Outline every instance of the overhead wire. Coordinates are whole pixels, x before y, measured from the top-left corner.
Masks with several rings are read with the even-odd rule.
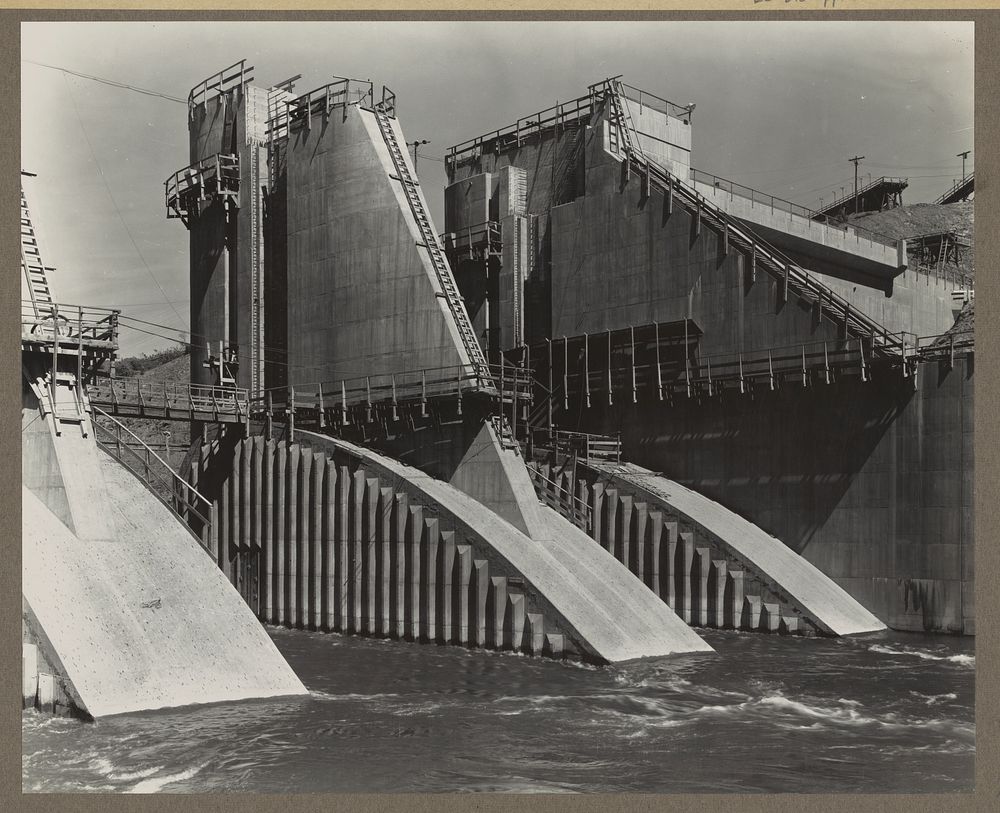
[[[59,66],[44,63],[29,59],[22,59],[23,62],[73,75],[110,86],[133,91],[142,94],[152,96],[187,105],[187,100],[156,91],[84,73]]]

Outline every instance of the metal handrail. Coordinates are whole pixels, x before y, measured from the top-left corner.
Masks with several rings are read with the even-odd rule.
[[[944,204],[944,202],[954,195],[964,186],[971,183],[974,184],[974,171],[969,173],[966,177],[956,182],[943,194],[933,201],[934,204],[939,205]]]
[[[373,374],[329,381],[293,385],[289,387],[288,401],[284,402],[266,394],[251,399],[251,412],[259,414],[261,404],[270,398],[272,405],[283,408],[291,404],[293,394],[295,408],[330,409],[390,401],[398,403],[464,392],[471,393],[480,390],[494,390],[517,399],[530,399],[533,379],[530,370],[506,365],[481,365],[465,364],[433,368]],[[280,392],[286,388],[274,388]]]
[[[204,385],[181,382],[162,382],[144,381],[141,376],[129,377],[98,377],[88,387],[91,400],[115,404],[116,410],[122,405],[156,409],[173,410],[180,412],[211,411],[217,413],[230,414],[242,417],[248,415],[250,407],[249,391],[244,388]]]
[[[881,176],[855,192],[845,193],[841,197],[836,199],[818,213],[823,216],[828,216],[839,207],[851,200],[858,198],[883,184],[890,185],[898,185],[904,188],[908,185],[908,178],[885,176]]]
[[[473,153],[487,145],[496,142],[503,143],[513,135],[514,142],[518,144],[524,139],[560,125],[566,125],[591,117],[596,107],[596,100],[593,94],[588,94],[542,110],[536,113],[518,119],[515,123],[462,142],[449,148],[446,157],[446,169],[453,166],[465,153]]]
[[[537,495],[542,502],[561,513],[582,529],[589,532],[592,524],[592,509],[586,502],[544,475],[535,465],[528,468]]]
[[[772,211],[776,209],[783,212],[816,222],[846,234],[854,233],[865,238],[871,243],[876,243],[894,248],[898,246],[898,240],[886,234],[852,224],[847,224],[833,220],[830,216],[809,208],[692,167],[690,179],[696,183],[701,183],[750,201],[753,206],[758,203],[768,206]]]
[[[209,93],[215,91],[214,95],[220,95],[235,87],[241,86],[253,80],[254,66],[246,67],[246,60],[243,59],[208,77],[194,86],[189,93],[188,100],[189,110],[209,100]]]
[[[98,444],[140,478],[150,489],[188,528],[206,551],[210,551],[208,539],[211,529],[211,515],[212,503],[178,474],[138,436],[106,412],[92,404],[91,407],[96,415],[110,422],[114,427],[114,431],[96,420],[91,422],[97,432],[103,432],[112,438],[113,444],[97,439]],[[141,470],[130,465],[121,450],[127,450],[142,466]],[[153,470],[151,458],[169,474],[168,478]],[[196,517],[201,526],[198,532],[190,525],[190,513]],[[171,496],[165,499],[163,491],[154,487],[154,481]],[[123,441],[122,433],[127,434],[135,445]],[[143,448],[145,455],[139,453],[133,445]]]
[[[67,340],[117,344],[118,322],[121,311],[117,309],[97,308],[65,303],[38,303],[30,300],[21,300],[21,327],[22,339],[31,340],[52,341],[58,337],[61,343]]]
[[[239,155],[219,153],[205,158],[175,172],[164,181],[164,198],[169,218],[183,217],[187,212],[187,206],[183,204],[183,199],[197,193],[201,199],[208,194],[215,196],[237,196],[240,180]],[[208,191],[214,180],[213,191]]]
[[[344,77],[334,77],[334,81],[325,84],[292,98],[277,102],[285,109],[276,111],[276,115],[269,121],[269,129],[273,126],[276,133],[283,127],[311,126],[312,115],[327,115],[332,109],[343,108],[355,104],[361,105],[366,99],[370,107],[373,103],[373,82],[366,80],[361,80]]]
[[[456,251],[485,244],[491,247],[500,248],[502,239],[501,222],[494,220],[489,220],[469,225],[452,232],[444,232],[438,235],[444,246],[446,251]]]

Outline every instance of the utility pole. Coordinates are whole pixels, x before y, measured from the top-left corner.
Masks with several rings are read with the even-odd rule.
[[[417,150],[419,146],[431,143],[430,141],[425,139],[426,140],[416,140],[413,142],[408,142],[406,146],[412,146],[413,150],[413,155],[414,171],[416,174],[417,168],[418,152]]]
[[[859,209],[858,188],[858,168],[859,162],[865,158],[865,156],[856,156],[848,160],[854,164],[855,172],[854,188],[855,204],[855,214],[858,214]]]
[[[968,150],[957,154],[956,158],[957,157],[962,158],[962,181],[964,182],[966,178],[966,159],[972,151]]]

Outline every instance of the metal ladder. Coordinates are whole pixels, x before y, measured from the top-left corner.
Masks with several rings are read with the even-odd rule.
[[[53,300],[47,277],[48,268],[43,265],[36,234],[30,217],[23,185],[21,191],[21,211],[20,215],[21,229],[21,264],[34,312],[36,318],[51,315]]]
[[[450,268],[417,189],[419,183],[410,172],[392,128],[389,115],[381,104],[376,104],[373,109],[380,131],[388,149],[396,171],[396,178],[401,184],[420,233],[421,238],[430,258],[445,299],[453,316],[469,359],[478,375],[488,379],[489,374],[485,356],[473,329]]]

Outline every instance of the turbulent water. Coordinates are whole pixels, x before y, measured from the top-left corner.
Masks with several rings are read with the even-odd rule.
[[[271,636],[311,692],[307,697],[226,704],[109,718],[93,724],[23,713],[23,790],[28,791],[192,792],[383,791],[652,792],[930,792],[972,790],[975,754],[973,642],[969,639],[891,633],[853,639],[803,639],[720,632],[704,633],[718,654],[667,658],[596,668],[511,655],[272,629]]]

